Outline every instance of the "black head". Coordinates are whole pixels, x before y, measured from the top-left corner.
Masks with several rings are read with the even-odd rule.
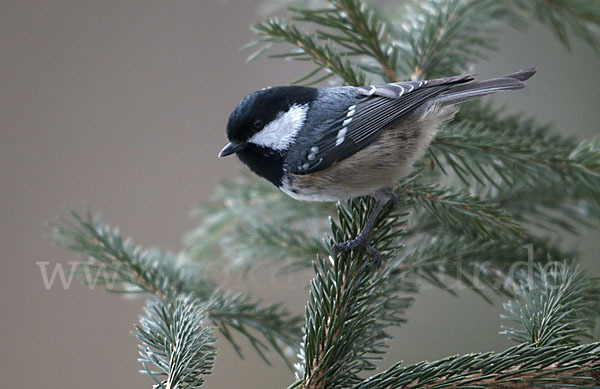
[[[286,112],[294,105],[303,105],[311,102],[316,97],[317,89],[308,87],[298,86],[281,86],[279,87],[267,88],[250,94],[241,100],[236,106],[230,115],[227,126],[227,136],[230,141],[238,143],[245,142],[256,133],[261,130],[280,115]]]
[[[250,94],[240,101],[231,113],[227,126],[227,136],[230,142],[220,153],[220,157],[237,153],[238,157],[257,174],[266,178],[278,186],[281,184],[283,161],[289,144],[295,137],[295,133],[304,121],[308,108],[317,95],[317,89],[303,86],[285,86],[264,89]]]

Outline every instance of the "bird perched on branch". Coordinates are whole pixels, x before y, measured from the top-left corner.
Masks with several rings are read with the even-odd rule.
[[[232,111],[227,126],[228,144],[220,151],[219,158],[234,154],[256,174],[268,180],[288,195],[298,200],[317,201],[338,201],[371,194],[377,199],[376,206],[356,238],[334,246],[335,250],[351,250],[362,246],[380,262],[379,253],[369,245],[369,237],[375,221],[384,204],[395,196],[392,189],[396,182],[411,171],[413,163],[423,155],[440,125],[452,119],[458,110],[455,104],[500,91],[521,89],[536,70],[532,68],[500,77],[472,83],[474,75],[464,75],[428,80],[400,82],[377,85],[355,87],[349,86],[322,88],[299,86],[282,86],[262,89],[243,98]]]

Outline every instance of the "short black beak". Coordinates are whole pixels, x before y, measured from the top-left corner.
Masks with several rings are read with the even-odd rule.
[[[230,142],[221,150],[218,156],[219,158],[227,156],[235,153],[243,149],[245,145],[238,143]]]

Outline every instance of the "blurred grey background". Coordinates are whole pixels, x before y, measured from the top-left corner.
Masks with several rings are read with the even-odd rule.
[[[241,166],[234,158],[219,160],[215,156],[225,142],[225,124],[231,108],[248,92],[270,85],[285,84],[301,74],[303,67],[297,63],[263,59],[247,64],[240,47],[253,37],[248,25],[262,17],[256,13],[260,0],[179,0],[29,1],[4,0],[0,8],[0,248],[0,374],[3,387],[36,388],[61,388],[150,387],[151,380],[137,373],[137,340],[129,334],[141,311],[143,299],[126,299],[88,288],[76,280],[67,291],[57,281],[50,290],[45,290],[38,261],[66,264],[80,257],[55,247],[44,237],[44,222],[54,221],[66,205],[79,209],[86,205],[141,244],[175,250],[181,248],[181,237],[195,225],[188,215],[195,203],[208,199],[218,181],[239,173]],[[586,138],[599,134],[600,60],[587,48],[575,43],[572,54],[563,49],[543,27],[533,27],[524,33],[508,29],[500,43],[501,50],[476,68],[481,77],[500,75],[534,65],[540,70],[524,91],[494,98],[514,111],[526,110],[545,121],[554,122],[561,131]],[[458,299],[430,288],[418,296],[415,307],[409,311],[409,324],[398,330],[386,365],[400,359],[410,362],[441,357],[449,354],[503,349],[509,343],[498,335],[500,305],[490,306],[466,291]],[[274,355],[272,368],[264,364],[248,347],[245,361],[238,358],[228,344],[221,339],[214,374],[208,378],[207,387],[281,388],[292,382],[292,374]],[[289,280],[254,271],[246,283],[229,274],[227,283],[238,290],[248,289],[268,301],[285,300],[295,312],[302,312],[308,291],[303,288],[310,274],[303,274]],[[598,275],[598,233],[590,230],[582,240],[572,238],[569,243],[583,246],[586,265]]]

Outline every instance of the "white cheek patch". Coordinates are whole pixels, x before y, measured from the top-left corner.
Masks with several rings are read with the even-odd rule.
[[[268,147],[277,150],[286,150],[296,137],[298,132],[304,124],[308,108],[308,104],[301,105],[295,104],[288,111],[281,114],[260,131],[252,136],[248,141],[259,146]]]

